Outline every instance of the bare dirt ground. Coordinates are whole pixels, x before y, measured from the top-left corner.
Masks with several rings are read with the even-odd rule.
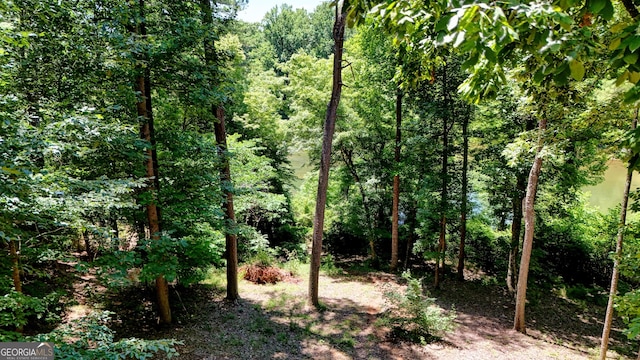
[[[386,290],[403,291],[396,275],[378,272],[345,274],[331,277],[321,274],[319,294],[325,309],[318,311],[305,307],[308,284],[307,276],[274,285],[258,285],[242,280],[240,284],[241,300],[234,304],[224,300],[224,291],[218,287],[201,286],[171,291],[175,323],[168,328],[155,325],[151,291],[136,289],[120,293],[106,306],[117,314],[113,326],[122,337],[175,338],[185,343],[177,348],[181,359],[433,359],[596,359],[603,316],[603,308],[578,303],[549,293],[533,294],[528,309],[528,335],[511,330],[514,302],[501,286],[474,281],[460,282],[446,278],[441,291],[431,290],[425,280],[425,286],[443,309],[456,308],[458,328],[454,332],[437,341],[426,344],[416,344],[392,338],[390,329],[375,324],[387,305],[382,294]],[[609,353],[611,359],[635,358],[637,343],[628,341],[621,333],[617,323]]]

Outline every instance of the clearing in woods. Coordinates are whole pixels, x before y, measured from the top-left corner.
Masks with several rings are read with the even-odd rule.
[[[383,293],[388,290],[402,291],[404,286],[400,277],[389,273],[364,271],[354,266],[336,275],[321,274],[320,295],[324,309],[317,311],[305,307],[308,284],[308,265],[301,264],[295,277],[274,285],[259,285],[243,280],[239,281],[241,298],[235,305],[224,301],[224,273],[213,273],[205,284],[189,288],[171,289],[175,320],[171,326],[156,326],[152,292],[137,287],[106,294],[105,307],[115,313],[112,327],[123,337],[158,338],[174,338],[185,342],[177,348],[181,359],[472,359],[591,359],[597,357],[604,307],[587,300],[571,300],[555,291],[531,291],[527,310],[528,334],[524,335],[511,329],[515,301],[502,286],[482,278],[461,282],[446,277],[441,291],[434,291],[428,278],[422,282],[441,308],[448,309],[454,307],[457,314],[457,329],[440,340],[421,344],[394,338],[392,331],[376,322],[387,307]],[[609,355],[611,359],[631,359],[637,344],[621,334],[621,323],[614,327]],[[76,287],[80,293],[91,286]]]

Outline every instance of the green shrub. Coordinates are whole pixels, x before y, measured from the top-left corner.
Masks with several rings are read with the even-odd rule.
[[[438,307],[435,303],[435,299],[425,295],[422,288],[420,280],[413,278],[407,270],[401,276],[407,281],[407,287],[404,293],[392,290],[385,291],[384,296],[390,308],[384,313],[380,324],[388,325],[392,327],[394,333],[410,340],[415,341],[424,342],[428,339],[437,338],[441,337],[455,329],[456,325],[454,321],[456,317],[455,309],[447,312]]]
[[[342,270],[335,265],[334,259],[333,255],[329,254],[326,255],[322,257],[321,270],[325,272],[326,274],[330,276],[334,276],[342,274]]]
[[[114,332],[105,325],[109,321],[111,313],[104,310],[76,320],[69,324],[64,325],[49,333],[23,339],[29,341],[53,342],[55,346],[55,355],[57,360],[71,360],[82,359],[86,360],[121,359],[151,359],[155,353],[164,352],[164,358],[171,358],[179,355],[174,347],[182,343],[173,339],[150,340],[131,338],[114,341]]]
[[[59,320],[59,316],[51,308],[59,302],[59,294],[54,292],[42,298],[35,297],[12,290],[0,298],[0,341],[7,341],[14,340],[18,334],[13,332],[14,329],[28,324],[29,318],[42,319],[51,322]]]
[[[249,259],[248,264],[259,267],[270,267],[274,265],[276,261],[273,255],[267,251],[263,250],[259,250],[254,256]]]

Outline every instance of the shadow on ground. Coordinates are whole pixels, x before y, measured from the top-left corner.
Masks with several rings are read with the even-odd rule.
[[[115,311],[117,320],[113,327],[121,337],[139,337],[148,339],[173,338],[185,342],[178,349],[181,359],[388,359],[433,359],[420,346],[402,346],[387,340],[386,332],[375,325],[377,310],[346,299],[322,299],[323,311],[306,309],[304,298],[296,298],[286,291],[280,290],[267,291],[265,301],[241,299],[234,304],[224,300],[224,293],[217,289],[199,286],[180,290],[172,293],[174,308],[174,324],[170,326],[160,326],[155,323],[151,301],[152,291],[139,289],[128,295],[120,293],[117,297],[135,300],[127,304],[119,301],[112,305],[110,310]],[[134,302],[142,305],[133,306]]]
[[[527,336],[574,350],[586,356],[592,355],[593,349],[599,347],[604,317],[605,307],[560,297],[550,290],[530,290],[528,292],[528,301],[526,307]],[[439,306],[449,310],[453,305],[459,314],[458,323],[475,328],[477,333],[505,345],[515,345],[511,339],[497,336],[502,331],[512,329],[515,310],[515,300],[502,285],[486,284],[479,280],[460,282],[452,278],[456,274],[451,274],[443,281],[442,290],[435,290],[431,285],[430,278],[426,280],[427,288],[436,299]],[[618,320],[614,322],[609,349],[623,355],[635,358],[637,343],[628,339],[622,332],[624,324]]]
[[[154,294],[149,288],[133,288],[108,297],[107,309],[116,312],[114,328],[121,337],[139,337],[148,339],[173,338],[185,342],[177,348],[181,354],[180,359],[421,359],[453,358],[462,354],[471,355],[484,354],[485,358],[522,359],[539,349],[539,354],[549,354],[549,343],[568,349],[561,352],[565,358],[593,356],[593,349],[598,347],[604,310],[601,306],[587,305],[559,297],[550,291],[531,291],[527,308],[528,337],[511,330],[515,307],[513,298],[502,286],[475,281],[460,282],[453,279],[455,274],[448,274],[442,284],[442,290],[433,290],[428,272],[423,283],[440,307],[447,309],[455,308],[460,329],[442,341],[425,346],[403,342],[391,341],[390,330],[375,325],[380,315],[380,308],[371,305],[357,293],[334,294],[331,298],[321,298],[325,308],[321,312],[305,308],[304,284],[292,284],[293,288],[264,286],[254,290],[261,293],[258,297],[248,296],[252,290],[247,290],[247,296],[236,303],[227,302],[221,289],[203,286],[171,290],[174,320],[171,326],[158,326],[153,306]],[[373,284],[369,287],[374,293],[384,284],[398,281],[397,275],[381,272],[369,273],[345,273],[322,280],[332,287],[344,287],[351,290],[352,284]],[[621,333],[622,324],[616,323],[610,348],[623,355],[635,357],[636,344]],[[489,357],[488,351],[495,353]]]

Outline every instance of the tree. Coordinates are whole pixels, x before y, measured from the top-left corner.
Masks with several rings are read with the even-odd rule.
[[[275,50],[278,62],[285,62],[289,60],[292,55],[300,49],[308,49],[309,45],[309,40],[313,40],[312,30],[310,18],[305,9],[298,9],[294,10],[290,5],[284,4],[280,6],[276,6],[266,13],[262,22],[265,36]]]
[[[521,332],[526,332],[525,313],[526,295],[528,274],[533,242],[535,219],[534,205],[538,183],[538,179],[542,165],[542,151],[544,142],[544,134],[547,124],[546,114],[542,114],[538,124],[538,142],[536,154],[529,175],[525,200],[525,210],[524,214],[525,224],[525,232],[517,286],[516,303],[516,308],[514,322],[514,329]]]
[[[398,88],[396,96],[396,131],[394,155],[394,159],[396,168],[393,179],[393,193],[392,216],[392,240],[391,261],[390,270],[394,272],[397,268],[399,259],[398,250],[398,242],[399,212],[400,190],[400,180],[398,172],[401,165],[400,157],[401,147],[401,135],[402,113],[402,90]]]
[[[471,2],[451,5],[432,4],[428,9],[414,1],[401,1],[386,5],[378,5],[373,9],[398,37],[412,37],[428,55],[434,52],[434,47],[452,46],[465,54],[468,59],[462,66],[471,74],[459,88],[462,93],[474,102],[493,94],[498,90],[498,85],[507,82],[504,67],[524,54],[528,60],[525,67],[535,83],[552,83],[559,87],[563,86],[571,79],[581,81],[585,74],[584,61],[595,53],[598,44],[592,40],[594,34],[592,28],[594,13],[606,20],[612,20],[615,9],[610,1],[590,3],[583,9],[581,4],[563,3],[560,7],[549,4],[480,4]],[[640,78],[634,75],[638,69],[634,46],[630,45],[636,27],[635,23],[609,46],[615,51],[610,56],[614,67],[625,69],[621,82],[628,79],[635,84]],[[514,327],[524,332],[524,293],[527,285],[519,283],[518,307]],[[534,163],[527,187],[528,194],[535,195],[535,183],[540,164]],[[526,281],[528,266],[529,251],[523,251],[519,278]],[[357,1],[352,4],[352,14],[357,15],[368,8],[369,2]],[[525,205],[525,214],[532,215],[534,202],[530,195]],[[640,87],[636,86],[627,94],[630,100],[636,99],[640,93]],[[632,18],[639,13],[634,5],[630,3],[624,5]],[[525,243],[528,247],[527,236],[534,235],[525,229]],[[533,230],[533,223],[529,221],[529,231]]]
[[[469,146],[468,129],[469,119],[465,116],[462,120],[463,153],[462,176],[461,182],[462,190],[461,194],[460,239],[458,257],[457,276],[460,281],[464,280],[465,243],[467,231],[467,221],[468,189],[468,154]]]
[[[620,262],[622,255],[622,248],[624,237],[629,196],[633,172],[632,164],[634,160],[630,160],[627,172],[621,207],[615,248],[613,269],[610,288],[609,298],[607,306],[601,341],[600,354],[600,359],[606,359],[610,333],[613,319],[614,301],[617,294],[617,290],[620,273]],[[638,115],[638,107],[635,108],[635,115],[632,124],[632,132],[637,127]]]
[[[442,163],[441,180],[442,182],[440,199],[441,203],[440,214],[440,224],[438,245],[436,259],[436,263],[434,279],[434,285],[437,290],[440,286],[440,281],[445,264],[446,240],[446,233],[447,217],[446,213],[448,206],[448,187],[449,139],[449,132],[453,124],[452,121],[451,95],[449,87],[449,80],[447,76],[448,71],[446,64],[442,70],[441,84],[443,97],[442,110],[442,151],[441,155]],[[442,270],[440,267],[440,260],[442,256]]]
[[[158,241],[161,235],[160,220],[156,197],[158,192],[158,179],[157,158],[154,154],[153,125],[153,119],[151,115],[151,90],[149,87],[148,72],[140,65],[136,66],[137,73],[134,84],[134,88],[138,96],[137,103],[137,114],[141,121],[140,130],[141,138],[147,142],[145,165],[147,181],[147,190],[151,195],[146,204],[146,210],[150,236],[152,240]],[[168,284],[163,274],[156,276],[155,282],[158,305],[158,309],[161,323],[171,323],[171,311],[169,300]],[[144,0],[139,0],[138,9],[134,10],[136,22],[131,28],[131,33],[138,38],[143,38],[147,36],[146,27],[144,23],[145,14],[144,9]],[[137,59],[140,64],[149,60],[145,58]]]
[[[345,26],[346,22],[346,15],[343,11],[344,2],[341,0],[336,3],[335,18],[333,33],[335,48],[333,63],[333,82],[331,98],[327,107],[323,137],[323,144],[321,158],[313,232],[312,249],[310,268],[309,295],[309,303],[315,307],[319,307],[318,290],[319,273],[322,248],[322,242],[324,222],[324,214],[326,203],[326,194],[328,185],[332,143],[337,113],[342,87],[342,58]]]
[[[221,176],[221,185],[224,189],[225,199],[223,203],[223,208],[226,216],[225,229],[227,269],[227,300],[231,301],[235,301],[239,298],[238,289],[238,252],[237,238],[235,234],[235,214],[233,204],[233,195],[229,161],[227,150],[227,144],[225,124],[225,112],[222,104],[211,104],[211,111],[215,116],[214,131],[219,153],[222,163],[220,172]],[[212,67],[218,65],[213,41],[209,40],[205,40],[204,47],[205,55],[205,59],[207,66]],[[213,18],[210,0],[201,0],[201,10],[203,18],[203,23],[209,25],[213,22]],[[214,78],[213,83],[217,82]]]

